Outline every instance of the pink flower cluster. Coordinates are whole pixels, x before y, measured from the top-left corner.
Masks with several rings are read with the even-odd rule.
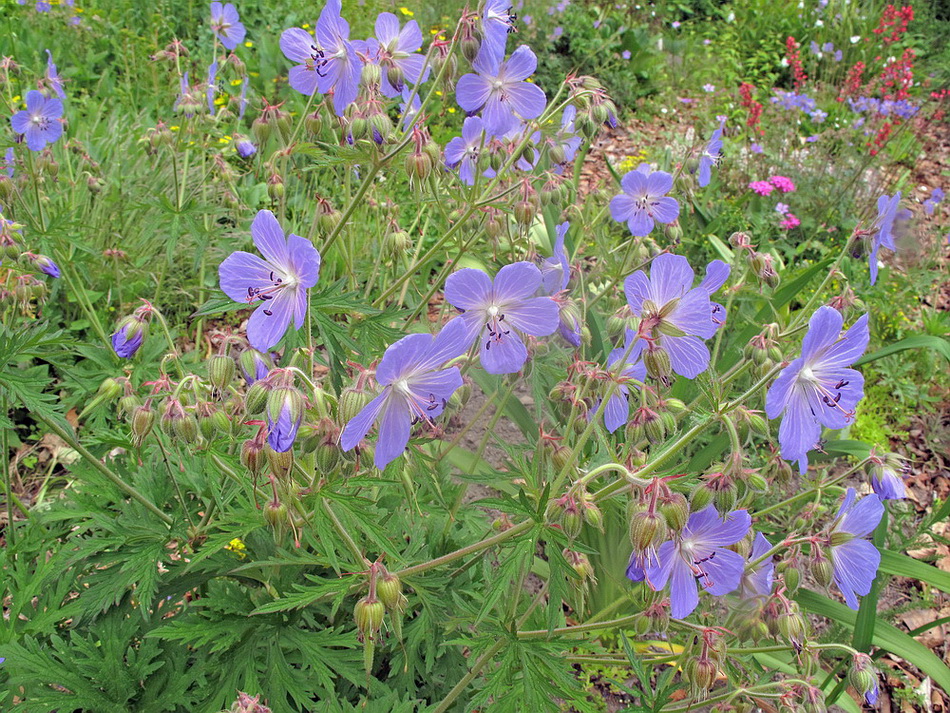
[[[783,193],[787,193],[795,191],[796,187],[792,180],[784,176],[773,176],[768,179],[773,186]]]
[[[789,230],[797,227],[802,223],[792,212],[786,212],[783,219],[779,224],[782,229]]]
[[[777,189],[782,193],[787,193],[795,191],[796,187],[792,180],[784,176],[772,176],[766,181],[753,181],[748,184],[749,188],[759,195],[763,196],[767,196],[771,194],[773,190]]]

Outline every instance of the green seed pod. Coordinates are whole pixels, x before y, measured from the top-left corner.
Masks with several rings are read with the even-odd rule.
[[[710,658],[700,658],[695,661],[695,666],[692,677],[689,679],[692,685],[696,687],[699,691],[709,691],[714,686],[718,676],[718,666]]]
[[[220,392],[225,390],[232,382],[236,373],[236,365],[232,357],[224,355],[215,355],[210,358],[208,366],[209,381],[214,389]]]
[[[823,587],[828,587],[832,584],[834,573],[832,564],[821,552],[816,552],[816,556],[810,561],[810,570],[817,583]]]
[[[794,645],[800,645],[805,641],[806,635],[804,618],[796,611],[787,611],[779,615],[777,625],[780,634],[785,640]]]
[[[293,449],[283,452],[277,452],[269,445],[265,445],[263,449],[269,465],[276,476],[281,476],[289,472],[293,464]]]
[[[562,527],[570,540],[576,539],[579,535],[582,529],[584,522],[583,516],[577,508],[572,506],[566,509],[563,513],[561,519]]]
[[[655,445],[663,442],[666,437],[666,428],[663,419],[657,414],[651,411],[652,416],[645,418],[644,423],[644,432],[649,442]]]
[[[333,473],[338,467],[341,461],[341,452],[339,446],[335,444],[325,444],[318,444],[314,451],[315,463],[319,472],[325,476]]]
[[[377,595],[380,600],[388,610],[400,612],[404,610],[408,601],[402,591],[402,585],[399,577],[388,572],[377,580]]]
[[[428,155],[424,153],[411,153],[407,155],[405,162],[405,168],[410,179],[425,180],[430,174],[432,170],[432,162]]]
[[[319,134],[323,126],[323,120],[319,111],[314,111],[306,116],[305,121],[305,127],[308,133],[315,136]]]
[[[727,513],[733,510],[736,506],[738,498],[738,488],[733,482],[726,487],[716,490],[713,497],[714,501],[719,512],[723,513]]]
[[[630,520],[629,533],[634,552],[642,553],[666,539],[668,526],[665,517],[659,512],[642,511],[635,514]]]
[[[669,527],[676,532],[682,531],[685,526],[688,519],[690,507],[686,498],[683,494],[674,492],[670,495],[669,499],[659,505],[659,510],[664,517]]]
[[[399,230],[386,234],[384,241],[384,248],[386,252],[390,257],[395,258],[402,256],[412,247],[412,242],[408,233],[403,230]]]
[[[212,414],[210,413],[197,419],[199,431],[203,439],[207,441],[212,441],[215,437],[217,433],[217,428],[216,424],[212,418]]]
[[[142,406],[136,407],[132,415],[131,429],[136,447],[141,447],[144,440],[153,429],[156,418],[155,411],[149,406]]]
[[[101,383],[97,393],[104,399],[113,400],[119,397],[123,391],[122,386],[118,381],[111,377],[108,377]]]
[[[767,482],[764,476],[756,470],[755,472],[749,473],[747,479],[747,484],[749,488],[757,492],[764,492],[767,488]]]
[[[382,75],[380,65],[367,62],[362,66],[361,85],[370,85],[379,86],[382,80]]]
[[[257,414],[262,412],[266,406],[271,388],[267,382],[259,380],[255,382],[250,386],[245,394],[244,403],[244,409],[246,414]]]
[[[514,217],[519,224],[526,227],[532,223],[537,213],[537,208],[529,201],[523,200],[515,203],[513,210]]]
[[[273,130],[270,124],[261,117],[259,117],[253,121],[251,127],[251,132],[259,145],[263,145],[271,135]]]
[[[712,502],[713,493],[704,483],[694,488],[690,496],[690,505],[692,512],[698,512],[706,508]]]
[[[672,369],[669,355],[667,351],[661,347],[649,349],[643,354],[643,359],[649,375],[656,379],[661,380],[668,379],[672,373]]]
[[[120,399],[118,409],[121,414],[132,414],[142,403],[140,398],[133,394],[131,395],[125,396]]]
[[[870,703],[869,696],[872,692],[876,695],[878,688],[877,673],[871,663],[870,657],[864,654],[855,655],[853,663],[848,673],[848,680],[850,685]]]
[[[367,392],[353,388],[347,388],[342,391],[339,399],[338,412],[339,422],[344,424],[355,418],[358,413],[372,400],[372,396]]]
[[[199,425],[197,419],[193,413],[189,412],[185,412],[183,417],[179,418],[174,421],[174,434],[185,443],[193,443],[198,439],[199,429]]]
[[[591,502],[583,504],[582,513],[587,524],[601,532],[604,532],[604,520],[603,513],[597,505]]]
[[[359,600],[354,608],[354,617],[357,628],[361,637],[373,641],[379,632],[385,617],[385,605],[378,599],[367,596]]]
[[[800,570],[794,566],[790,566],[784,571],[783,576],[785,585],[790,594],[794,594],[799,588],[801,577]]]
[[[281,528],[285,526],[289,523],[289,516],[287,508],[284,504],[275,501],[271,501],[266,504],[263,510],[264,521],[273,528]]]
[[[480,42],[473,36],[463,37],[460,43],[461,52],[464,58],[470,63],[474,62],[478,54],[480,47]]]
[[[241,455],[241,462],[250,472],[255,477],[259,475],[263,468],[264,462],[263,447],[256,439],[249,439],[242,444]]]

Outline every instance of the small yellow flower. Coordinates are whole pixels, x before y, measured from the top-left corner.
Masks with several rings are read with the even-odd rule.
[[[448,112],[453,114],[456,113],[456,109],[453,107],[448,107]]]
[[[215,99],[214,103],[216,106],[220,106],[226,103],[226,98],[223,96],[219,96]]]
[[[172,131],[177,131],[181,128],[177,125],[173,125],[168,128]]]
[[[439,90],[435,90],[436,97],[437,96],[443,96],[443,92]]]
[[[219,138],[218,141],[221,144],[226,144],[230,143],[232,139],[230,135],[226,135]]]
[[[434,28],[430,29],[430,35],[436,35],[440,33],[441,32],[441,28]]]
[[[20,95],[16,95],[12,97],[12,101],[14,102],[18,102],[21,100],[21,96]]]
[[[232,79],[230,82],[231,86],[237,86],[242,84],[244,80],[238,79]]]
[[[406,7],[400,7],[399,9],[401,13],[405,16],[411,17],[414,16],[414,12],[410,10]]]
[[[240,538],[234,538],[229,543],[225,548],[225,549],[235,553],[239,558],[243,559],[247,556],[245,550],[246,550],[246,546]]]
[[[310,27],[309,23],[306,23],[302,25],[303,30],[304,29],[309,29]]]
[[[252,77],[259,77],[259,73],[257,72],[252,71],[247,74]]]
[[[252,48],[254,46],[252,41],[246,41],[244,44],[244,46],[248,48]]]

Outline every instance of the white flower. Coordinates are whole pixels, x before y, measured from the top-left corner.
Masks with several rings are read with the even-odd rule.
[[[818,27],[822,27],[824,26],[824,22],[820,19],[819,19],[815,22],[815,26]]]
[[[731,11],[730,12],[727,16],[726,19],[727,22],[734,22],[735,20],[735,13]]]
[[[855,44],[859,42],[861,40],[861,36],[859,35],[854,35],[856,36],[851,36],[850,39],[851,44]]]

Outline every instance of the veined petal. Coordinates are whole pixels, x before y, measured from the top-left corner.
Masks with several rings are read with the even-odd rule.
[[[287,241],[289,257],[289,264],[292,274],[297,280],[299,285],[306,289],[312,288],[318,281],[321,262],[321,256],[310,240],[294,234],[290,234]]]
[[[295,293],[290,290],[279,290],[274,299],[260,303],[248,321],[247,334],[248,340],[253,347],[263,352],[268,351],[281,340],[288,328],[295,309]]]
[[[647,559],[644,566],[647,581],[654,591],[659,591],[665,587],[670,577],[672,568],[676,562],[683,562],[674,541],[666,541],[659,546],[656,558]]]
[[[832,345],[839,337],[843,321],[841,314],[833,308],[828,306],[820,306],[809,319],[809,329],[802,341],[802,356],[806,364],[813,364],[820,360],[823,351]]]
[[[788,460],[798,461],[803,474],[807,469],[807,452],[813,449],[820,439],[821,433],[821,426],[811,412],[804,394],[798,388],[793,388],[785,409],[785,413],[779,429],[779,440],[782,456]]]
[[[386,388],[371,401],[352,419],[345,425],[340,438],[340,446],[344,451],[348,451],[357,446],[365,437],[374,424],[392,389]]]
[[[642,172],[638,170],[627,172],[621,179],[621,187],[625,193],[633,197],[638,197],[646,194],[647,180],[647,176]]]
[[[518,120],[512,112],[512,108],[509,102],[505,101],[497,94],[493,92],[487,97],[482,113],[486,133],[493,136],[500,137],[518,125]]]
[[[655,197],[665,196],[673,187],[673,178],[671,174],[663,171],[654,171],[647,177],[646,190],[649,195]]]
[[[612,219],[618,222],[628,222],[637,210],[636,199],[626,193],[621,193],[612,198],[609,205]]]
[[[383,12],[378,15],[375,24],[375,35],[380,44],[384,46],[389,46],[399,36],[400,30],[400,24],[398,18],[393,14],[389,12]]]
[[[696,581],[690,568],[682,558],[677,557],[672,566],[670,581],[671,617],[678,619],[683,619],[693,612],[698,605],[699,599]]]
[[[685,296],[691,289],[695,275],[686,258],[681,256],[668,253],[663,253],[655,258],[650,268],[650,279],[651,287],[650,296],[657,305],[661,306],[672,300]]]
[[[711,318],[712,311],[708,293],[704,290],[695,287],[685,294],[678,302],[673,310],[666,318],[668,322],[689,335],[699,336],[708,339],[715,335],[716,327]]]
[[[544,91],[536,85],[526,82],[519,82],[506,87],[510,108],[523,119],[528,120],[536,118],[542,114],[547,104],[547,100]]]
[[[273,286],[273,282],[269,277],[274,268],[257,255],[241,251],[236,251],[227,257],[219,266],[219,277],[221,290],[230,298],[236,302],[248,303],[249,288],[258,288],[262,289]]]
[[[884,513],[884,507],[880,497],[875,494],[870,494],[860,499],[846,512],[837,525],[836,530],[850,533],[858,537],[863,537],[868,535],[877,527]]]
[[[455,391],[462,386],[463,380],[458,367],[451,367],[444,370],[422,374],[410,377],[408,381],[410,387],[425,415],[429,418],[434,418],[442,413],[446,403]]]
[[[746,510],[735,510],[722,517],[714,506],[710,505],[697,513],[693,513],[688,520],[686,537],[701,549],[709,549],[731,545],[744,538],[751,527],[751,517]]]
[[[405,400],[392,398],[380,414],[377,441],[375,448],[374,461],[375,466],[381,470],[403,453],[409,441],[412,419],[411,413]]]
[[[289,255],[286,236],[275,216],[270,210],[260,210],[251,225],[251,231],[255,245],[267,261],[287,274],[291,274]]]
[[[854,610],[858,610],[858,601],[855,594],[865,595],[869,593],[880,564],[881,555],[877,548],[867,540],[858,538],[831,549],[831,554],[835,583],[841,591],[848,606]]]
[[[869,339],[868,314],[864,314],[847,330],[843,336],[826,351],[822,359],[822,363],[833,363],[837,366],[851,365],[861,357],[866,350]]]
[[[675,337],[664,335],[659,340],[660,345],[668,352],[673,370],[678,374],[690,379],[695,378],[709,367],[710,354],[709,349],[702,340],[694,336]]]
[[[619,428],[627,423],[629,419],[629,407],[626,394],[622,392],[618,388],[608,400],[603,412],[604,424],[609,433],[613,433]]]
[[[480,357],[481,365],[489,374],[497,374],[516,373],[521,369],[527,359],[527,349],[516,332],[512,330],[497,340],[489,335],[489,331],[487,327],[481,332],[481,340]]]
[[[317,90],[317,84],[319,76],[313,68],[305,65],[296,65],[289,70],[288,79],[290,86],[295,90],[306,96],[312,96]]]
[[[524,80],[531,76],[536,71],[537,65],[537,59],[534,53],[528,45],[521,45],[513,52],[505,64],[504,77],[507,82],[519,82]]]
[[[727,281],[731,271],[731,266],[723,261],[718,259],[712,261],[707,265],[706,274],[700,283],[699,288],[704,290],[710,296],[719,290]]]
[[[492,279],[484,272],[474,268],[464,268],[455,272],[446,279],[444,294],[447,301],[456,308],[464,310],[485,310],[490,305],[492,290]]]
[[[643,301],[650,298],[650,280],[642,270],[629,275],[624,282],[624,289],[627,300],[633,313],[638,316],[642,315],[643,309]]]
[[[638,237],[644,237],[649,235],[655,227],[655,221],[644,209],[636,208],[627,221],[628,228],[633,236]]]
[[[286,58],[294,62],[301,63],[306,63],[312,59],[314,40],[313,36],[302,29],[298,28],[291,28],[283,31],[280,38],[280,46],[282,51]]]
[[[725,595],[738,589],[744,572],[745,561],[741,555],[730,550],[718,548],[709,559],[699,565],[708,576],[707,578],[699,578],[698,583],[711,594],[717,596]]]
[[[447,362],[465,353],[472,344],[472,337],[470,337],[470,331],[462,319],[453,319],[445,325],[435,337],[431,345],[424,355],[417,368],[421,370],[437,369]]]
[[[504,307],[505,322],[510,324],[520,331],[533,336],[546,336],[554,333],[557,329],[559,324],[560,312],[558,305],[552,298],[544,296],[522,300]]]
[[[769,388],[766,397],[766,414],[769,419],[777,418],[785,409],[791,396],[793,387],[797,384],[798,379],[804,360],[800,357],[793,361],[780,372],[778,376]]]
[[[653,218],[657,221],[663,223],[670,223],[674,221],[678,218],[680,207],[678,201],[671,197],[662,197],[655,200],[651,207]]]
[[[455,90],[457,103],[465,111],[471,113],[478,111],[487,102],[491,90],[491,86],[488,80],[478,74],[470,73],[459,78]]]
[[[376,379],[378,383],[388,385],[415,372],[434,342],[431,334],[410,334],[397,341],[388,347],[376,370]]]
[[[503,267],[498,271],[493,283],[492,300],[495,304],[505,304],[512,301],[522,300],[536,294],[541,284],[542,276],[538,267],[531,262],[523,261],[510,264]]]

